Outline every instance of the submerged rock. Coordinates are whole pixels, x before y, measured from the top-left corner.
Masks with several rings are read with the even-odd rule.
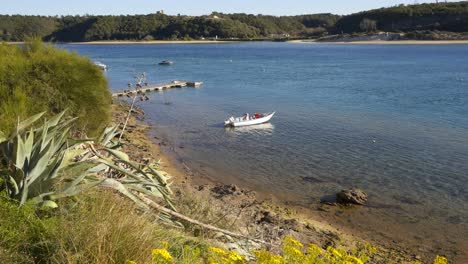
[[[337,198],[337,202],[341,204],[351,204],[364,205],[367,201],[368,197],[366,193],[361,190],[357,188],[352,188],[347,190],[343,190],[337,193],[336,198]]]

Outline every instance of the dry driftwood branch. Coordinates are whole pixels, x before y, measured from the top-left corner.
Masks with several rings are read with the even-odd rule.
[[[183,215],[158,204],[152,200],[148,198],[142,194],[139,194],[140,198],[149,206],[159,211],[167,213],[174,217],[202,227],[207,229],[225,234],[234,237],[247,239],[256,242],[265,244],[268,243],[262,240],[255,239],[242,234],[236,233],[226,230],[207,224],[201,222]]]

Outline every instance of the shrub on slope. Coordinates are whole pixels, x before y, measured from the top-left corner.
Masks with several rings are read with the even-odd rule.
[[[69,110],[68,114],[79,118],[74,129],[79,131],[94,135],[106,125],[110,117],[111,94],[108,89],[107,82],[100,69],[93,64],[90,60],[73,53],[58,49],[50,45],[46,45],[37,40],[20,46],[0,44],[0,126],[3,131],[11,131],[19,118],[23,120],[27,117],[46,110],[49,115],[59,113],[65,109]]]

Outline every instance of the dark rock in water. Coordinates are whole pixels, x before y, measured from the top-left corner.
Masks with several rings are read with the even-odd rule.
[[[318,178],[309,176],[305,176],[307,177],[301,177],[304,182],[311,183],[320,183],[324,182],[324,181]]]
[[[320,203],[323,204],[332,205],[336,205],[337,201],[336,195],[325,195],[320,198]]]
[[[344,190],[340,191],[336,196],[337,200],[338,203],[343,204],[351,204],[364,205],[367,201],[368,197],[366,193],[359,189],[355,188],[350,188],[352,189]]]
[[[423,204],[423,203],[412,198],[404,196],[394,195],[393,198],[399,202],[406,204],[413,205],[419,205]]]

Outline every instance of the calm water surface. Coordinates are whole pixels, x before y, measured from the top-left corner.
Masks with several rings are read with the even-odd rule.
[[[261,191],[274,194],[282,200],[307,206],[317,203],[322,197],[333,194],[342,188],[358,186],[370,194],[369,208],[363,209],[360,215],[373,215],[390,227],[403,233],[409,232],[408,237],[454,245],[459,248],[467,246],[468,224],[468,45],[320,45],[281,43],[237,43],[233,44],[188,45],[68,45],[64,47],[105,63],[110,69],[107,73],[112,89],[121,91],[137,72],[146,71],[152,84],[175,79],[200,80],[206,83],[200,88],[177,89],[149,95],[151,100],[140,104],[159,136],[174,146],[179,156],[196,169],[216,179],[236,183]],[[246,112],[265,112],[273,110],[278,111],[271,124],[239,129],[224,129],[221,121],[232,115],[241,115]],[[171,59],[176,63],[171,67],[157,66],[158,61]]]

